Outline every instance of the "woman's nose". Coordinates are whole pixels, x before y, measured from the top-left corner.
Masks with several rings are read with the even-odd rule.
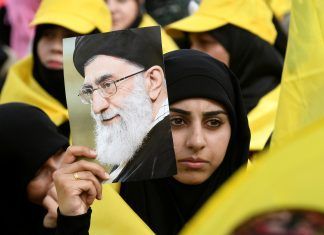
[[[198,151],[202,149],[206,146],[206,142],[204,134],[204,131],[201,125],[199,124],[194,125],[196,126],[190,127],[193,129],[188,133],[190,133],[187,139],[187,147],[193,149],[194,151]]]

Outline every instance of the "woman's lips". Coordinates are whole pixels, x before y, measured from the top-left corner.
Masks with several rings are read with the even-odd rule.
[[[207,163],[208,165],[208,161],[198,158],[184,158],[186,159],[182,159],[178,161],[178,163],[187,168],[195,169],[199,169],[206,165]]]
[[[48,61],[46,64],[48,68],[53,69],[63,69],[63,63],[58,61]]]

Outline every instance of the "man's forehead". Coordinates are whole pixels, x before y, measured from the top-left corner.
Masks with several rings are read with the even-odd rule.
[[[124,59],[116,57],[104,55],[97,55],[92,58],[86,63],[84,67],[85,77],[85,81],[89,82],[98,79],[103,76],[113,78],[128,71],[133,69],[134,65],[130,62]]]

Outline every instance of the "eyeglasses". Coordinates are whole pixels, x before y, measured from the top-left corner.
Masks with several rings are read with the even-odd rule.
[[[115,81],[108,79],[107,79],[100,83],[98,87],[97,88],[87,87],[86,86],[81,88],[78,95],[80,98],[82,103],[87,104],[91,104],[93,99],[93,95],[94,91],[98,90],[99,94],[104,98],[108,98],[115,94],[117,91],[117,87],[116,83],[117,83],[131,77],[136,75],[145,71],[145,69],[135,73],[119,79]]]

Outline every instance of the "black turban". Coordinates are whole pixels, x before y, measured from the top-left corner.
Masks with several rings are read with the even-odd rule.
[[[131,29],[117,31],[92,35],[80,36],[76,38],[73,58],[74,64],[78,72],[84,77],[84,64],[92,57],[96,55],[103,55],[112,56],[124,59],[139,65],[147,69],[155,65],[159,65],[162,69],[163,67],[161,39],[160,26],[153,26],[155,27],[150,27]]]

